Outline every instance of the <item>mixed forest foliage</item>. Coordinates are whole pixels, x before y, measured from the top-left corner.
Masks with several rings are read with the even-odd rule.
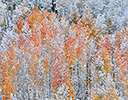
[[[19,15],[17,20],[15,20],[15,25],[12,30],[6,32],[1,41],[0,50],[0,72],[1,70],[0,83],[1,95],[3,100],[127,100],[128,98],[128,29],[126,28],[122,29],[122,31],[116,31],[112,33],[114,34],[109,34],[109,27],[105,30],[101,28],[97,27],[95,19],[92,15],[90,9],[84,12],[80,19],[78,12],[73,11],[69,20],[64,16],[59,16],[54,12],[49,12],[46,10],[42,12],[38,7],[32,9],[32,12],[26,5],[22,4],[21,7],[21,13]],[[111,20],[108,19],[108,26],[111,25]]]

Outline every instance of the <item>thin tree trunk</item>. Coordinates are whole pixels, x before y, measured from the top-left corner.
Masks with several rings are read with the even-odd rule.
[[[52,0],[52,11],[56,13],[57,15],[56,4],[55,0]]]
[[[49,92],[48,99],[51,99],[51,92],[50,94],[51,86],[51,73],[50,75],[51,71],[49,67],[49,83],[48,81],[49,85]]]
[[[88,98],[90,95],[91,82],[91,72],[90,65],[90,61],[89,60],[91,59],[88,59],[87,65],[86,76],[87,74],[86,79],[86,93],[85,100],[88,100]]]
[[[82,99],[78,96],[80,96],[80,89],[81,91],[80,87],[81,89],[80,84],[80,71],[79,66],[79,62],[77,62],[77,67],[76,65],[77,69],[77,86],[78,90],[76,92],[76,99]]]
[[[85,100],[87,100],[88,96],[89,92],[88,94],[89,82],[88,84],[89,78],[88,74],[89,70],[89,63],[87,63],[87,69],[86,74],[87,72],[86,77],[86,95]]]

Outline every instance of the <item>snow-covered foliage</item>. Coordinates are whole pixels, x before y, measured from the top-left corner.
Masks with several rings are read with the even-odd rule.
[[[5,25],[1,27],[1,33],[5,33],[1,36],[0,51],[0,99],[7,100],[11,99],[14,100],[127,100],[128,98],[128,34],[128,30],[124,23],[127,18],[127,9],[127,0],[114,0],[116,1],[110,0],[1,0],[0,4],[5,4],[5,6],[0,6],[2,7],[1,11],[6,11],[1,15],[5,21]],[[114,31],[118,29],[123,31]],[[3,9],[6,7],[8,9]]]
[[[11,17],[15,19],[15,17],[13,17],[18,15],[15,12],[15,11],[21,13],[21,9],[23,8],[20,9],[19,5],[21,5],[21,3],[27,4],[28,9],[32,10],[32,8],[36,8],[37,6],[43,13],[46,9],[47,10],[51,12],[53,8],[52,8],[54,4],[54,6],[57,11],[58,16],[63,16],[63,14],[66,18],[67,20],[68,18],[70,22],[71,20],[71,16],[73,12],[74,11],[78,13],[78,17],[81,18],[83,13],[87,11],[87,10],[91,10],[91,12],[93,15],[96,21],[96,25],[99,29],[101,27],[102,29],[107,30],[108,30],[108,26],[111,31],[112,34],[116,29],[120,30],[127,27],[128,19],[127,17],[128,13],[128,4],[127,0],[6,0],[1,0],[1,4],[3,1],[3,4],[8,7],[7,11],[12,11],[10,12],[11,16]],[[108,22],[108,20],[112,20],[111,21],[112,26],[109,27]],[[5,16],[8,17],[10,16],[10,15]],[[14,9],[15,8],[17,9]]]

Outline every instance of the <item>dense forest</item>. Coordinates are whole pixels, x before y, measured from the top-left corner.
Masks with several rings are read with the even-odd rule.
[[[128,100],[128,24],[128,4],[127,0],[0,0],[0,99],[3,100]]]

